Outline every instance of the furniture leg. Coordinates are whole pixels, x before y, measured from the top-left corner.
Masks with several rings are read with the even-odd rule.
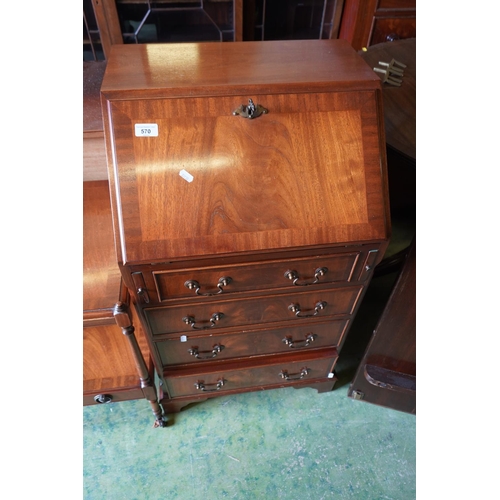
[[[163,411],[158,401],[156,389],[153,382],[150,377],[148,372],[147,367],[141,352],[135,334],[135,329],[130,318],[127,305],[119,301],[114,308],[113,314],[116,322],[128,340],[134,359],[141,382],[141,387],[147,400],[149,401],[155,416],[155,422],[154,427],[166,427],[166,422],[163,415]]]

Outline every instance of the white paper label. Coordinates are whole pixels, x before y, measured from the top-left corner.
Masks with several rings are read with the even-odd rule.
[[[157,137],[158,135],[158,125],[153,123],[151,124],[135,124],[135,136],[138,137]]]
[[[187,336],[185,335],[181,335],[180,340],[182,342],[186,342],[187,340]]]
[[[190,173],[183,169],[179,172],[179,175],[188,182],[192,182],[194,178]]]

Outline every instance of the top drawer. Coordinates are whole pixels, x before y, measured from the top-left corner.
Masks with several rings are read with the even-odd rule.
[[[154,281],[160,302],[171,299],[201,296],[209,296],[247,291],[260,291],[273,288],[288,287],[301,289],[312,285],[326,283],[349,282],[353,279],[355,269],[360,257],[360,251],[353,251],[347,253],[303,258],[283,261],[266,261],[258,264],[232,265],[196,269],[153,272]]]

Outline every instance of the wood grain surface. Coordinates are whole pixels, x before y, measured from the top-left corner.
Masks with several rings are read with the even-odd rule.
[[[269,109],[269,113],[253,120],[233,116],[232,111],[247,100],[247,96],[112,102],[111,111],[115,154],[114,174],[122,209],[119,220],[123,262],[134,262],[231,252],[251,251],[387,238],[384,190],[380,173],[380,140],[375,96],[372,92],[269,95],[254,97],[256,101]],[[135,137],[134,124],[145,122],[158,124],[159,137]],[[191,183],[179,175],[184,170],[194,178]]]
[[[108,181],[93,181],[83,183],[83,307],[84,311],[104,309],[110,310],[120,298],[120,288],[121,276],[115,250]]]
[[[378,78],[362,60],[345,40],[295,40],[287,41],[244,42],[231,44],[200,43],[116,45],[112,48],[101,90],[106,98],[146,98],[162,96],[177,97],[200,95],[208,96],[260,92],[266,93],[327,90],[331,91],[373,89],[378,88]]]

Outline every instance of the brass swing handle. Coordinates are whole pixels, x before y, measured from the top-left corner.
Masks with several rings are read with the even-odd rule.
[[[204,359],[211,359],[217,356],[225,347],[224,345],[216,344],[211,351],[202,351],[200,352],[196,347],[188,349],[189,354],[195,357],[195,358],[203,360]],[[204,357],[200,356],[200,354],[206,354],[208,353],[212,354]]]
[[[284,275],[286,279],[293,280],[293,285],[298,286],[307,286],[318,283],[320,278],[326,274],[328,270],[326,267],[316,268],[314,276],[314,281],[307,283],[308,282],[298,283],[299,277],[297,271],[293,270],[287,270]]]
[[[203,392],[215,392],[220,390],[225,383],[225,379],[220,379],[215,383],[209,384],[205,384],[202,382],[198,382],[194,384],[195,388]],[[215,386],[215,389],[209,389],[205,388],[208,386]]]
[[[301,340],[295,341],[289,336],[286,336],[286,337],[282,339],[282,342],[291,348],[295,348],[306,347],[316,340],[317,336],[316,334],[312,333],[308,334],[305,340]],[[303,342],[303,345],[295,345],[298,344],[302,344]]]
[[[216,322],[220,320],[224,315],[223,313],[219,312],[213,314],[209,321],[211,325],[200,327],[195,326],[196,322],[195,318],[192,316],[186,316],[182,318],[182,321],[193,329],[198,330],[204,330],[212,328],[216,326]]]
[[[310,373],[310,369],[305,367],[306,368],[302,368],[299,374],[295,374],[289,375],[287,370],[283,370],[279,373],[280,377],[288,381],[294,381],[303,379],[304,377]],[[291,378],[291,377],[295,375],[299,375],[299,377]]]
[[[232,281],[232,277],[221,277],[218,281],[217,285],[218,291],[214,292],[200,293],[200,285],[198,281],[194,280],[189,280],[184,283],[185,287],[191,290],[195,289],[195,294],[201,296],[210,296],[223,293],[223,287],[229,285]]]
[[[255,105],[252,99],[249,99],[249,105],[240,105],[237,109],[233,111],[233,115],[239,115],[245,118],[252,119],[264,114],[268,113],[268,110],[259,104]]]
[[[327,302],[323,301],[319,301],[321,302],[317,302],[314,309],[314,313],[310,314],[303,314],[301,315],[302,310],[301,312],[300,304],[296,303],[291,304],[287,307],[291,312],[295,313],[296,316],[300,318],[306,318],[310,317],[317,316],[321,310],[325,309],[326,305],[327,307]]]
[[[112,396],[107,394],[101,394],[94,396],[94,401],[99,404],[106,404],[112,402]]]

